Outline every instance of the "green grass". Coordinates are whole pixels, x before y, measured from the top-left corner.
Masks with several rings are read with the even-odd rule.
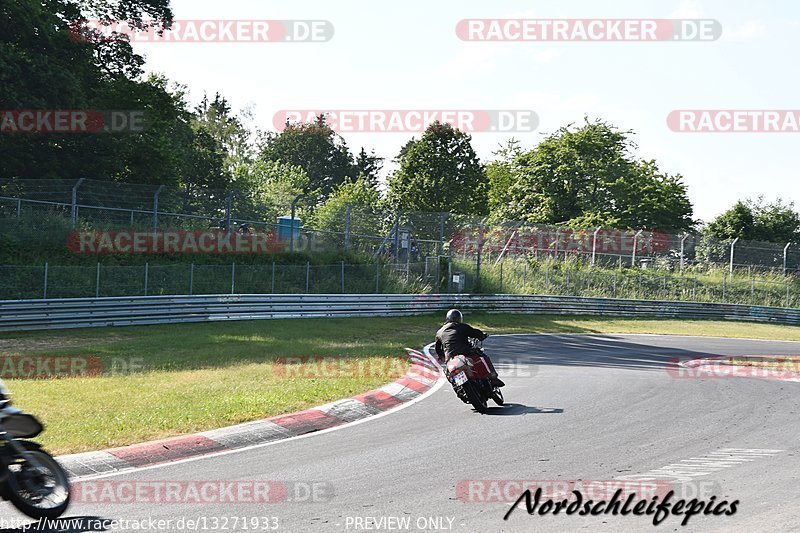
[[[367,391],[395,378],[393,373],[344,378],[287,379],[273,373],[275,358],[291,356],[351,356],[386,365],[387,358],[404,357],[404,347],[419,347],[429,342],[440,323],[440,316],[352,319],[297,319],[74,330],[0,334],[0,354],[96,356],[107,362],[133,360],[147,371],[125,376],[120,375],[52,380],[7,380],[17,405],[41,417],[49,427],[40,441],[58,454],[125,445],[157,438],[201,431],[303,409]],[[552,332],[557,333],[650,333],[800,340],[800,327],[714,321],[691,321],[548,316],[470,314],[466,318],[473,324],[492,333]]]

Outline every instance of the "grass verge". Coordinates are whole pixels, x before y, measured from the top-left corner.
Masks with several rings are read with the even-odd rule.
[[[132,374],[49,380],[6,380],[17,405],[41,417],[49,427],[40,441],[58,454],[120,446],[164,437],[196,432],[304,409],[364,392],[394,379],[398,365],[385,364],[405,355],[404,348],[426,345],[441,322],[439,316],[351,319],[298,319],[150,326],[0,334],[0,355],[49,356],[88,356],[100,358],[107,368],[138,369]],[[732,322],[629,319],[527,315],[470,314],[466,318],[474,325],[493,333],[644,333],[757,338],[775,340],[800,340],[800,327]],[[275,372],[277,358],[296,356],[342,356],[358,357],[368,367],[387,370],[358,376],[311,378],[287,377]]]

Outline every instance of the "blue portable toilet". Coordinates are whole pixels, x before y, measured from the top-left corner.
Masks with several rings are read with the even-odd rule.
[[[292,233],[294,233],[294,239],[296,243],[299,239],[300,235],[301,220],[297,218],[292,219],[292,216],[282,216],[277,218],[278,232],[278,240],[289,242],[292,238]]]

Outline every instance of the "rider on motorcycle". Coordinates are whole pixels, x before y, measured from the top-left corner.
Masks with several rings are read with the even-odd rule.
[[[462,313],[456,309],[448,311],[445,325],[437,332],[435,348],[440,361],[446,361],[450,358],[457,355],[471,355],[472,347],[469,341],[470,338],[485,340],[489,335],[463,322]],[[490,379],[494,387],[502,387],[506,384],[500,380],[491,360],[487,355],[486,359],[490,369]]]

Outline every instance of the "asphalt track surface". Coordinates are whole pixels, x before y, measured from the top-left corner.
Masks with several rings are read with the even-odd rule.
[[[800,343],[708,338],[636,335],[511,335],[490,338],[486,345],[506,382],[506,406],[482,416],[458,400],[448,385],[400,411],[342,429],[237,452],[97,479],[102,483],[219,480],[267,480],[326,483],[315,501],[286,501],[270,504],[73,504],[67,516],[124,520],[203,519],[198,531],[266,531],[233,523],[233,518],[274,517],[278,532],[404,531],[513,532],[524,531],[799,531],[800,478],[798,402],[800,383],[739,377],[705,379],[676,377],[674,359],[724,355],[800,355]],[[679,517],[671,516],[655,528],[649,516],[529,516],[522,505],[504,522],[509,501],[475,502],[456,491],[467,480],[606,480],[640,474],[729,448],[773,451],[696,476],[688,490],[701,490],[700,497],[741,501],[734,516],[694,516],[684,528]],[[374,521],[391,517],[408,518],[410,523],[393,522],[394,529]],[[7,504],[1,503],[0,517],[21,517]],[[61,531],[98,531],[66,524]]]

